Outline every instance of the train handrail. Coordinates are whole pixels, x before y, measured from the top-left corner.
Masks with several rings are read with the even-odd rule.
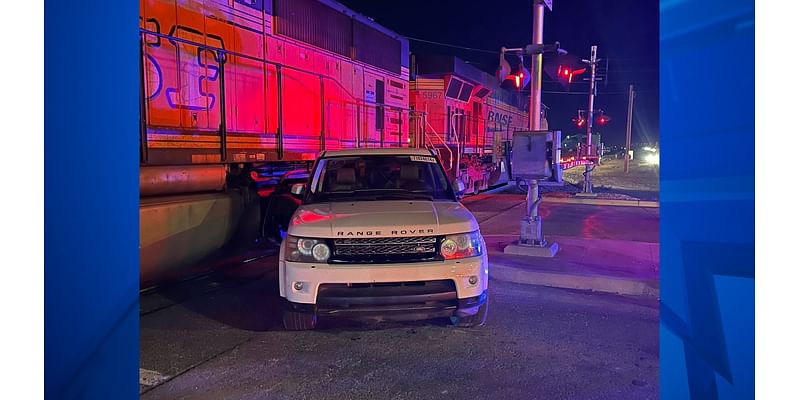
[[[461,146],[459,134],[457,128],[455,124],[455,117],[459,116],[463,116],[466,114],[455,112],[451,116],[450,121],[452,130],[455,134],[456,149],[459,169],[460,169],[461,151]],[[451,160],[452,162],[452,157]]]
[[[366,101],[359,99],[338,81],[332,78],[319,73],[305,70],[297,67],[263,59],[238,52],[214,46],[204,44],[190,40],[161,33],[142,28],[139,28],[140,33],[146,36],[150,35],[166,39],[170,41],[182,43],[217,52],[221,54],[230,55],[282,68],[296,71],[319,78],[322,80],[327,80],[332,82],[350,98],[353,102],[342,102],[346,105],[352,105],[359,107],[367,105]],[[413,111],[409,108],[404,108],[376,102],[375,105],[386,109],[396,111]],[[145,38],[145,46],[148,44]]]
[[[442,138],[430,124],[427,119],[426,117],[425,119],[425,123],[426,125],[442,144],[444,148],[446,148],[450,155],[450,167],[446,169],[450,172],[453,168],[453,155],[452,151],[447,144]]]

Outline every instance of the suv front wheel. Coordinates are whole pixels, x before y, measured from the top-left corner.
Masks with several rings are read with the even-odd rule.
[[[291,331],[311,330],[315,328],[317,324],[317,316],[314,309],[298,309],[296,305],[287,302],[283,312],[283,324],[285,329]]]

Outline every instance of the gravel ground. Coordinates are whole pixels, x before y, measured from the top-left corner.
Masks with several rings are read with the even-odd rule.
[[[643,162],[634,160],[630,165],[630,173],[624,174],[624,160],[614,159],[604,161],[592,171],[592,180],[594,190],[599,193],[615,193],[629,196],[644,200],[658,200],[660,167],[647,164]],[[583,184],[584,167],[575,167],[564,172],[564,181],[569,184],[565,191],[580,191]]]

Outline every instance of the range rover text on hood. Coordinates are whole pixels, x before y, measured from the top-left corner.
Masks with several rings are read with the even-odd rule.
[[[379,230],[375,231],[336,231],[336,237],[366,237],[375,236],[377,237],[386,235],[391,236],[420,235],[431,235],[435,234],[435,230],[431,228],[420,228],[416,229],[406,229],[392,230],[387,233]]]

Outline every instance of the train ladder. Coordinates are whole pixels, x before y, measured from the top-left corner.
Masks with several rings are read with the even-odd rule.
[[[464,117],[464,113],[458,112],[454,112],[450,119],[451,126],[451,130],[454,134],[456,145],[456,171],[454,177],[458,178],[460,174],[460,164],[462,153],[462,149],[460,141],[460,134],[457,128],[455,121],[457,117]],[[451,169],[452,167],[452,158],[451,159]],[[450,156],[452,157],[452,151]]]
[[[453,170],[453,161],[454,159],[452,150],[450,148],[444,140],[436,131],[430,124],[425,117],[425,124],[431,131],[437,139],[441,144],[441,146],[437,146],[431,141],[429,136],[425,134],[427,144],[437,155],[441,160],[441,154],[439,149],[443,147],[445,149],[449,152],[449,157],[450,161],[449,166],[445,166],[445,168],[448,172]]]

